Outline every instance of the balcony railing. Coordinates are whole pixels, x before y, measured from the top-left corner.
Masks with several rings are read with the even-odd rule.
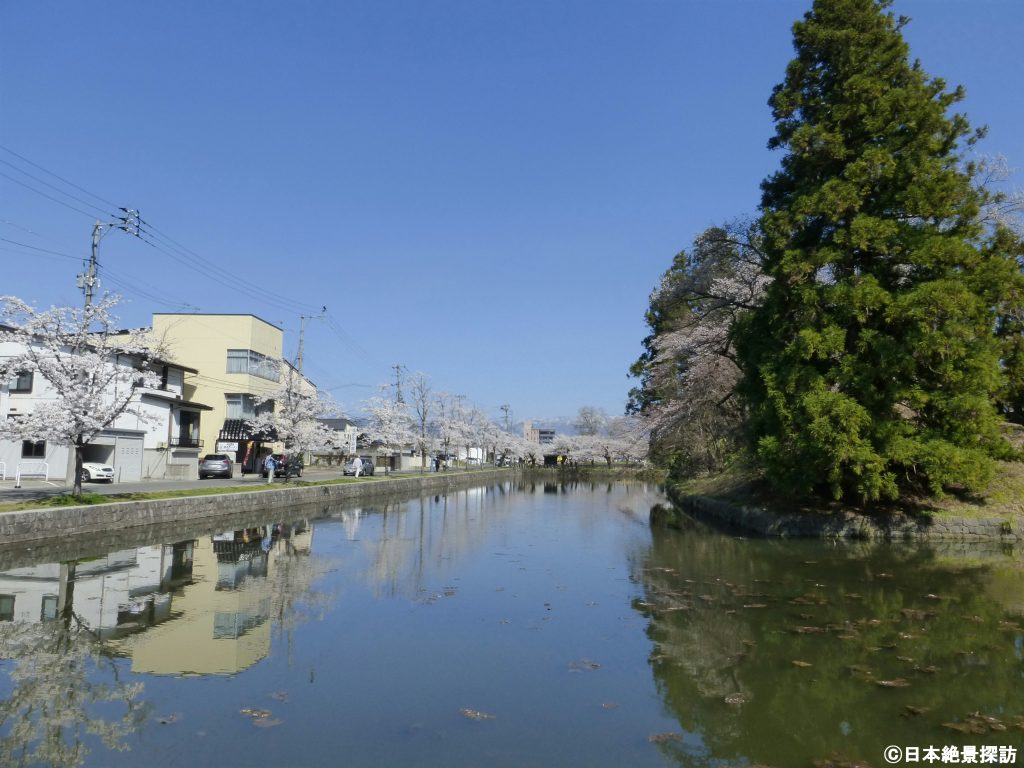
[[[169,443],[169,447],[174,448],[184,448],[201,449],[203,446],[203,440],[184,437],[181,438],[171,439]]]

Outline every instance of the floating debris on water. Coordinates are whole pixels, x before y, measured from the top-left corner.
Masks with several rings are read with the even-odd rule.
[[[576,660],[569,663],[568,667],[570,672],[585,671],[590,671],[599,669],[601,665],[598,663],[588,659],[579,659],[581,660]]]
[[[942,727],[962,733],[980,735],[992,732],[1004,732],[1008,730],[1007,724],[994,716],[981,714],[980,712],[975,712],[965,716],[961,721],[943,723]],[[1024,732],[1024,717],[1017,716],[1012,718],[1011,724]]]
[[[249,716],[256,727],[265,728],[273,727],[284,723],[279,719],[271,719],[272,714],[270,710],[258,708],[243,708],[239,713]]]
[[[463,708],[458,711],[466,718],[479,721],[496,719],[495,715],[472,709],[467,708]]]
[[[893,678],[895,679],[885,680],[878,679],[874,680],[875,684],[881,687],[890,688],[905,688],[910,686],[909,682],[903,678]]]
[[[267,718],[271,716],[271,711],[266,709],[250,708],[242,708],[239,713],[255,718]]]
[[[651,743],[660,744],[664,744],[674,742],[682,741],[682,735],[675,732],[665,732],[663,733],[654,734],[648,737],[648,741]]]

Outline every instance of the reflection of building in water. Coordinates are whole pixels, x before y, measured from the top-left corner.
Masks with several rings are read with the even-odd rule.
[[[124,639],[121,647],[132,659],[133,671],[160,674],[231,674],[255,664],[269,653],[272,610],[279,559],[298,551],[310,551],[311,530],[263,527],[230,532],[197,542],[194,552],[193,582],[176,593],[174,599],[176,619]]]
[[[151,546],[111,553],[103,558],[69,564],[50,563],[0,573],[0,618],[34,623],[57,618],[66,605],[83,624],[109,642],[115,653],[131,656],[135,671],[169,674],[226,674],[244,669],[266,656],[270,648],[270,618],[275,600],[287,586],[274,583],[280,569],[278,560],[310,553],[312,532],[305,524],[251,528],[178,544]]]
[[[69,564],[49,563],[0,573],[0,594],[11,608],[1,619],[23,622],[38,622],[56,618],[64,606],[71,605],[76,616],[87,626],[104,636],[114,635],[166,619],[170,608],[170,591],[191,578],[192,541],[174,545],[158,545],[114,552],[103,558]]]

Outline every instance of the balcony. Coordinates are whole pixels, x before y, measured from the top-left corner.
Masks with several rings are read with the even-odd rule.
[[[203,446],[203,440],[199,439],[184,437],[178,437],[180,438],[170,440],[168,444],[170,448],[185,449],[193,449],[200,450]]]

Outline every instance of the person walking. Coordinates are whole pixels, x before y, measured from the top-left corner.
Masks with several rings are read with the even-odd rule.
[[[363,463],[360,457],[356,456],[353,462],[354,477],[357,478],[361,475]]]
[[[267,473],[267,484],[272,484],[276,467],[276,462],[272,454],[268,454],[264,461],[264,468]]]

